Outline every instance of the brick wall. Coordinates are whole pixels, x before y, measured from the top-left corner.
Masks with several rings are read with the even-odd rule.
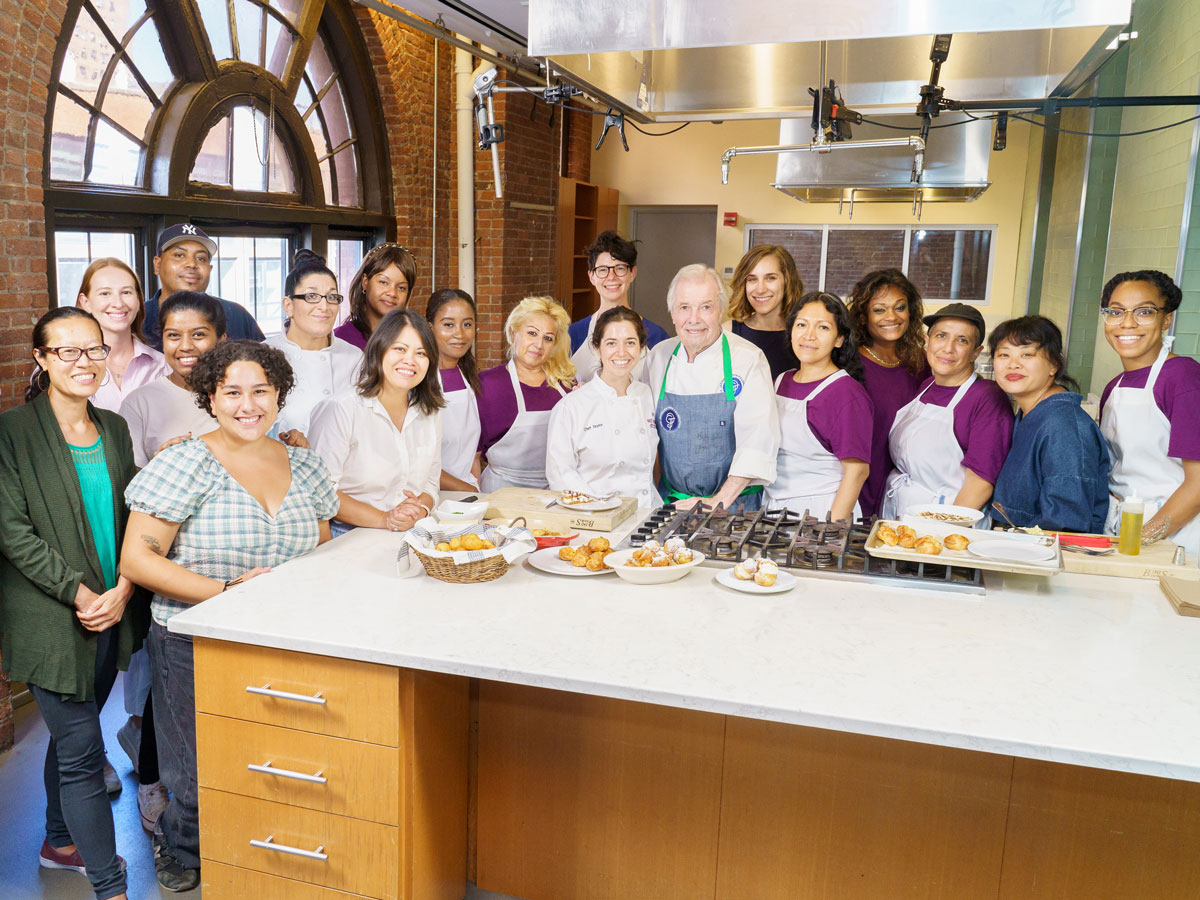
[[[593,151],[592,136],[593,115],[583,112],[569,111],[567,115],[566,128],[566,177],[586,182],[591,180],[591,159]],[[617,135],[611,135],[615,139]]]

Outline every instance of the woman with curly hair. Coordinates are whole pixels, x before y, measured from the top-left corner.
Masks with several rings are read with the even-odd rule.
[[[406,308],[416,284],[417,270],[415,258],[407,248],[394,242],[378,245],[367,253],[351,284],[349,295],[350,318],[332,332],[335,336],[363,350],[372,333],[386,314],[395,309]]]
[[[877,515],[881,507],[885,481],[893,466],[888,447],[888,437],[896,413],[914,398],[921,384],[931,374],[926,359],[922,323],[923,310],[920,292],[899,269],[883,269],[868,273],[853,286],[847,306],[862,362],[865,385],[875,411],[869,474],[860,494],[861,509],[865,515]]]
[[[564,308],[551,297],[526,297],[511,312],[505,324],[508,363],[481,372],[479,401],[481,432],[478,451],[487,464],[481,475],[481,490],[489,493],[503,486],[518,486],[545,489],[548,484],[545,466],[550,411],[571,387],[576,372],[570,358],[569,317]]]
[[[789,311],[803,293],[803,285],[792,256],[784,247],[776,245],[758,245],[747,252],[738,263],[733,276],[729,309],[732,333],[744,338],[762,350],[769,364],[772,378],[776,378],[785,371],[795,368],[798,362],[792,351],[791,340],[785,321]]]
[[[193,654],[191,637],[167,631],[170,617],[310,550],[330,538],[329,522],[339,507],[335,488],[320,455],[309,449],[284,445],[268,436],[294,382],[291,368],[282,352],[254,341],[223,342],[199,358],[188,379],[197,405],[215,418],[217,430],[160,451],[124,491],[130,514],[121,556],[123,573],[153,593],[149,642],[161,778],[172,794],[158,822],[153,836],[158,882],[172,891],[192,890],[200,881]]]
[[[776,398],[781,428],[776,481],[766,489],[764,504],[769,508],[786,508],[796,513],[847,521],[861,514],[857,498],[867,477],[872,435],[873,406],[862,383],[862,366],[846,309],[839,297],[822,291],[805,294],[791,309],[786,322],[799,367],[776,378]]]

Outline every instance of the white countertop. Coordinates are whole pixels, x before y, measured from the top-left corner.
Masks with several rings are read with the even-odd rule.
[[[803,577],[792,592],[761,597],[737,593],[714,583],[715,568],[699,567],[677,583],[654,587],[631,586],[613,575],[579,578],[543,575],[521,561],[496,582],[451,586],[422,574],[405,580],[394,574],[398,535],[362,528],[171,619],[173,632],[485,679],[1200,782],[1200,620],[1178,617],[1154,581],[1063,574],[1052,578],[989,575],[985,597]]]

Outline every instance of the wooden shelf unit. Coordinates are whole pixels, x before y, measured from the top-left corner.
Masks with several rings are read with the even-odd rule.
[[[557,257],[557,283],[556,296],[568,311],[574,322],[593,313],[598,304],[588,278],[585,250],[602,231],[617,229],[618,190],[560,176],[557,214],[559,237]]]

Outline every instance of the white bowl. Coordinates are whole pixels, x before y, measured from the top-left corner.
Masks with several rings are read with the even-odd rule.
[[[979,510],[967,507],[945,504],[928,503],[910,506],[903,511],[903,517],[910,519],[915,519],[927,522],[939,522],[950,525],[967,528],[974,527],[984,518],[984,513]],[[957,518],[951,519],[939,519],[928,516],[922,513],[935,513]]]
[[[637,567],[624,565],[633,554],[634,549],[627,549],[614,552],[605,559],[606,563],[611,566],[618,576],[624,580],[636,584],[661,584],[671,582],[682,578],[705,560],[704,554],[693,550],[693,561],[683,564],[655,567]]]
[[[481,522],[489,505],[488,501],[480,501],[468,503],[449,500],[445,500],[434,509],[433,514],[438,523],[467,525]]]

